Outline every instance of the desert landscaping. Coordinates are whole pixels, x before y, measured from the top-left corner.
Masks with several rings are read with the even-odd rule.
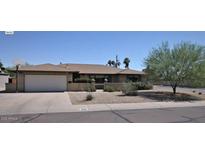
[[[200,100],[205,100],[205,94],[203,89],[196,89],[198,90],[191,88],[178,88],[178,92],[175,96],[171,91],[171,88],[167,86],[153,86],[155,87],[151,90],[138,90],[138,92],[137,96],[127,96],[120,91],[114,92],[105,92],[101,90],[99,90],[95,92],[68,92],[68,94],[70,98],[73,105],[92,104],[109,104],[128,103],[132,103],[157,102],[176,102],[185,101],[192,102]],[[86,96],[90,93],[93,97],[93,99],[89,101],[86,100]]]

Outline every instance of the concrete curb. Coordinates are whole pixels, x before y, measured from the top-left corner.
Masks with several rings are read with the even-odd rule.
[[[117,104],[101,104],[83,105],[74,105],[70,106],[69,110],[66,112],[80,112],[103,111],[120,110],[127,110],[144,109],[149,109],[164,108],[168,108],[185,107],[194,107],[205,106],[205,101],[193,101],[191,102],[155,102],[139,103],[135,103]]]
[[[147,109],[168,108],[188,107],[196,107],[205,106],[205,101],[194,101],[190,102],[154,102],[138,103],[114,104],[101,104],[83,105],[76,105],[68,104],[64,109],[54,110],[51,108],[48,109],[47,112],[35,111],[31,111],[18,113],[6,112],[1,112],[0,116],[7,115],[26,114],[37,114],[56,113],[77,112],[83,112],[102,111],[123,110],[128,110]]]

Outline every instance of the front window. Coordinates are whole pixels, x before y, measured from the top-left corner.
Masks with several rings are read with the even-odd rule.
[[[107,82],[110,82],[111,80],[111,76],[109,75],[91,75],[90,77],[93,79],[95,79],[95,82],[98,83],[104,83],[107,79]]]
[[[140,81],[140,77],[139,76],[131,75],[127,75],[127,81],[137,82]]]

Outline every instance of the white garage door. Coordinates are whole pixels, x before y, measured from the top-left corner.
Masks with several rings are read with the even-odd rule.
[[[66,91],[67,87],[66,82],[67,84],[66,76],[64,75],[25,75],[25,91],[57,91]]]

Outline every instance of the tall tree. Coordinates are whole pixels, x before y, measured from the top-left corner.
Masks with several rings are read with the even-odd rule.
[[[112,60],[108,60],[107,64],[110,66],[112,66]]]
[[[126,57],[123,62],[125,64],[125,68],[129,68],[130,59],[127,57]]]
[[[118,59],[118,56],[116,54],[116,59],[114,60],[108,60],[107,64],[110,66],[112,66],[118,68],[118,65],[119,67],[121,63],[120,62]]]
[[[3,64],[0,60],[0,68],[4,67],[3,66]]]
[[[114,68],[116,66],[116,62],[113,60],[112,59],[111,63]]]
[[[147,70],[147,72],[151,75],[154,80],[161,81],[169,82],[169,83],[173,89],[173,94],[176,94],[176,87],[185,81],[192,80],[197,80],[199,76],[203,75],[203,66],[205,62],[205,47],[200,45],[184,42],[181,43],[176,45],[172,48],[169,47],[168,42],[163,42],[162,45],[157,48],[153,48],[153,49],[149,56],[145,59],[145,63]]]
[[[114,67],[115,66],[117,68],[119,68],[117,67],[121,65],[121,64],[118,58],[118,55],[116,55],[116,59]]]

